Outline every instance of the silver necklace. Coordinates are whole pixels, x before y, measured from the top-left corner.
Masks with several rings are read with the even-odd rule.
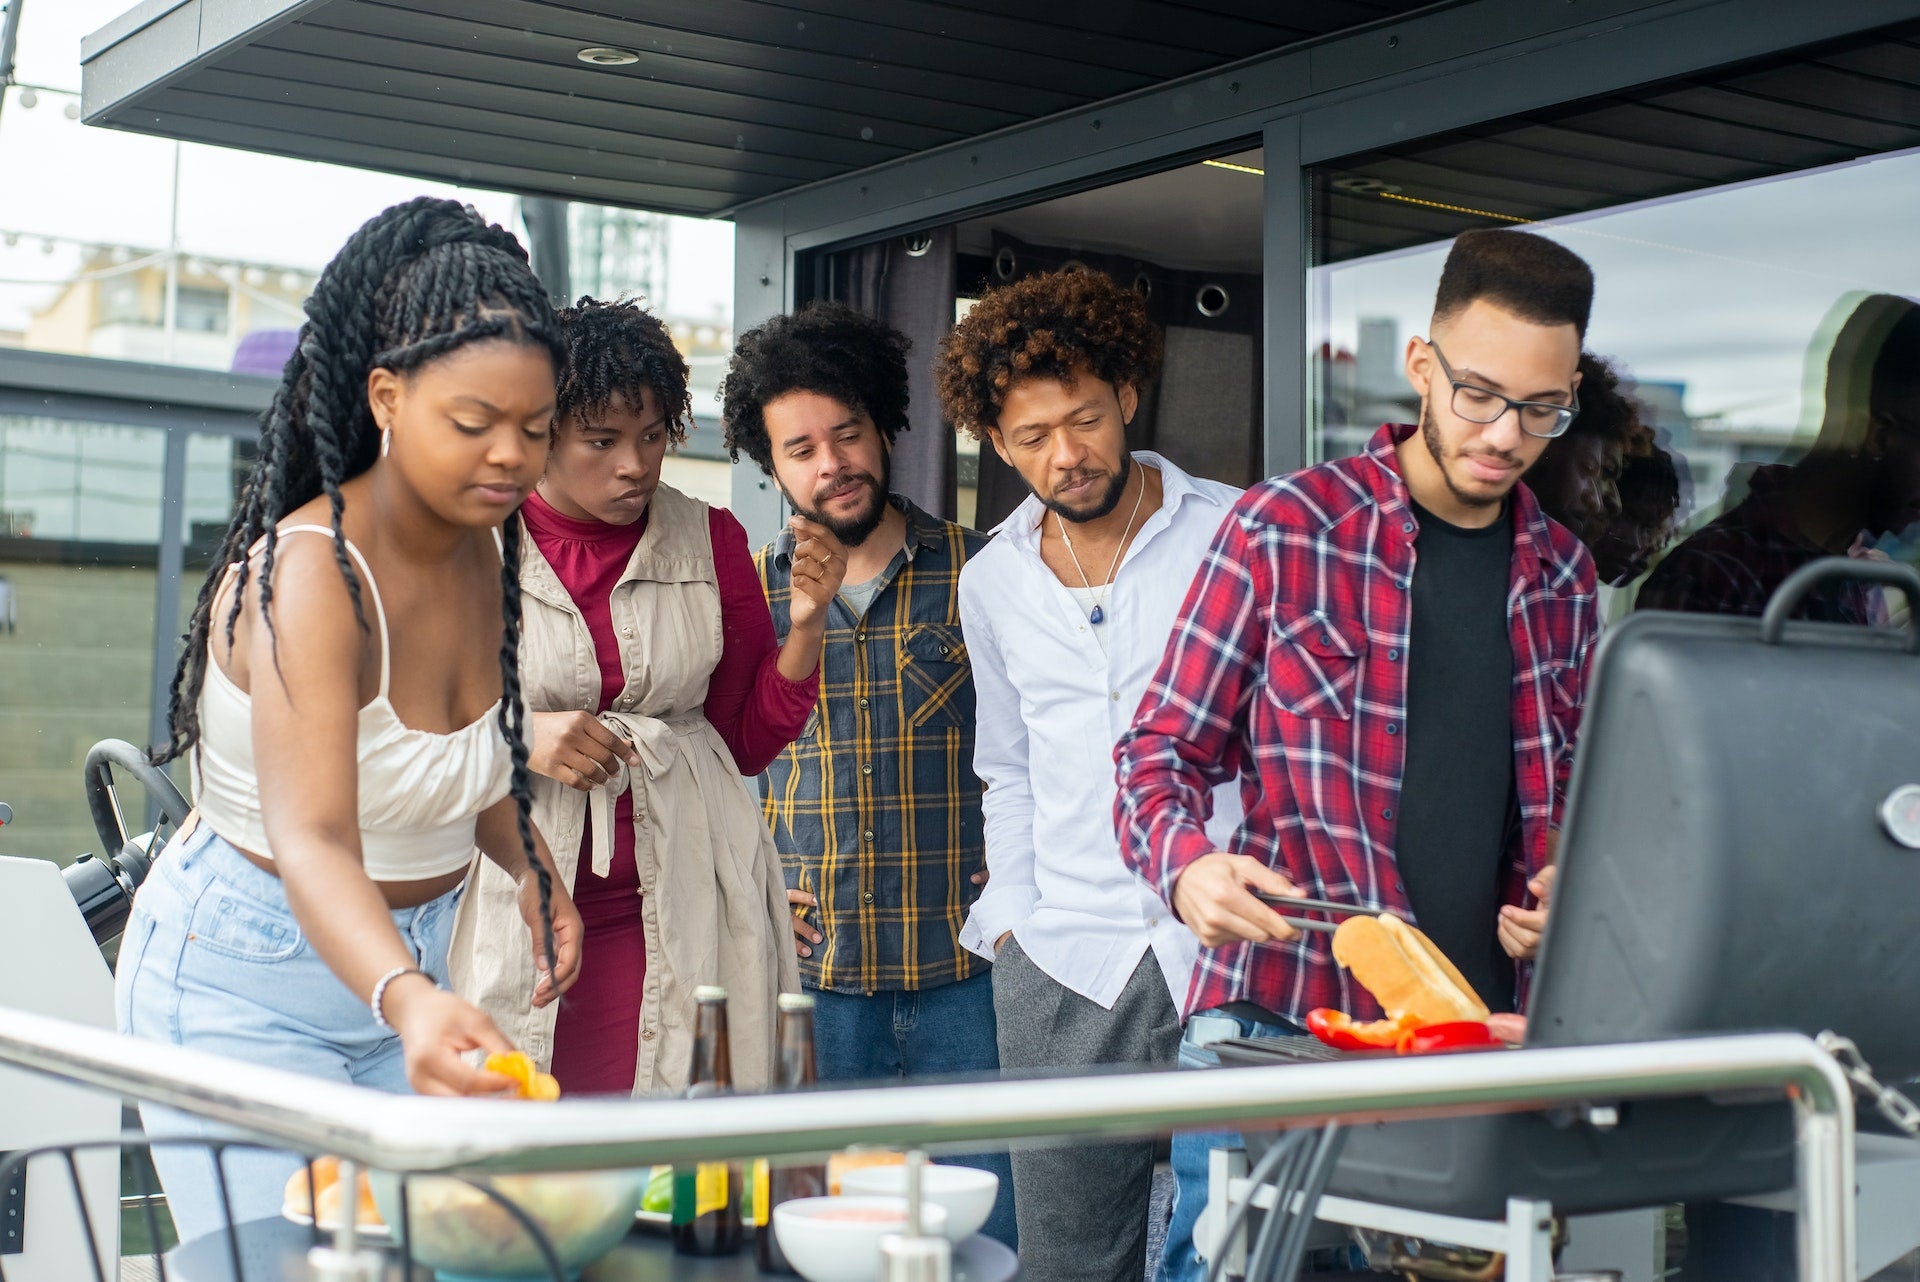
[[[1104,591],[1096,600],[1088,621],[1094,625],[1101,625],[1105,620],[1104,602],[1111,589],[1118,563],[1125,551],[1147,487],[1143,469],[1141,475],[1142,484],[1103,585]],[[1094,590],[1078,559],[1067,531],[1065,520],[1056,512],[1056,517],[1064,543],[1086,590],[1091,594]]]

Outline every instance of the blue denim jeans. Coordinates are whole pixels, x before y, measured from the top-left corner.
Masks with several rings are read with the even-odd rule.
[[[990,972],[955,983],[918,991],[886,991],[865,995],[809,989],[816,1000],[815,1031],[817,1073],[822,1082],[873,1082],[945,1075],[998,1073],[999,1065]],[[982,1232],[1017,1250],[1011,1166],[1005,1151],[943,1159],[995,1173],[1000,1182],[996,1205]]]
[[[167,849],[137,894],[118,958],[115,992],[118,1027],[130,1035],[199,1049],[246,1062],[396,1093],[409,1092],[400,1040],[374,1022],[364,996],[350,991],[314,952],[294,918],[279,879],[253,865],[204,823],[181,844]],[[225,1226],[212,1154],[200,1145],[155,1145],[154,1159],[179,1236],[184,1241]],[[234,1221],[242,1222],[279,1213],[285,1183],[303,1160],[291,1153],[240,1148],[229,1153],[222,1166]],[[424,905],[392,913],[393,921],[420,968],[442,982],[459,889]],[[165,1107],[142,1106],[142,1123],[150,1137],[232,1137],[218,1125]]]
[[[1159,1282],[1204,1282],[1208,1265],[1196,1252],[1193,1241],[1195,1225],[1208,1200],[1209,1154],[1213,1148],[1242,1149],[1242,1138],[1238,1132],[1176,1132],[1171,1142],[1171,1164],[1176,1180],[1174,1201],[1158,1275]],[[1289,1024],[1267,1023],[1211,1009],[1189,1017],[1177,1056],[1180,1069],[1218,1068],[1220,1059],[1210,1047],[1213,1042],[1233,1037],[1265,1037],[1297,1034],[1300,1030]]]

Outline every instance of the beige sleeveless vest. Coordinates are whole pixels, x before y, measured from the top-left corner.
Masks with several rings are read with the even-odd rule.
[[[799,991],[798,970],[780,861],[755,795],[701,707],[722,648],[722,621],[706,505],[662,484],[651,501],[649,524],[610,600],[627,685],[601,720],[634,743],[643,762],[588,795],[536,774],[533,779],[533,817],[567,886],[574,886],[586,817],[591,809],[596,840],[589,856],[602,876],[610,860],[613,799],[631,787],[647,960],[633,1090],[636,1095],[680,1093],[692,1058],[694,987],[716,983],[728,989],[733,1074],[739,1089],[769,1086],[775,1063],[774,1008],[780,991]],[[512,881],[485,858],[477,860],[457,915],[449,962],[454,989],[486,1010],[510,1039],[546,1068],[551,1062],[557,1006],[533,1010],[533,960]],[[522,537],[523,627],[520,654],[523,693],[531,713],[595,709],[600,698],[600,674],[587,625],[531,537]],[[590,936],[583,942],[582,969],[595,965]]]

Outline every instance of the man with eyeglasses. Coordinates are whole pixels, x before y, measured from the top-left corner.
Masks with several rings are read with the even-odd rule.
[[[1379,1006],[1333,962],[1327,934],[1297,932],[1256,895],[1302,896],[1385,909],[1419,924],[1495,1011],[1513,1011],[1547,916],[1554,844],[1596,627],[1595,568],[1573,534],[1546,518],[1520,478],[1578,412],[1578,363],[1592,299],[1592,273],[1579,257],[1541,236],[1501,229],[1458,236],[1441,273],[1429,337],[1409,341],[1404,369],[1421,398],[1420,424],[1383,426],[1363,453],[1254,486],[1234,505],[1190,591],[1157,674],[1117,749],[1119,835],[1124,856],[1204,945],[1189,1001],[1182,1065],[1217,1063],[1208,1046],[1224,1037],[1298,1032],[1316,1006],[1376,1019]],[[1179,1186],[1162,1277],[1183,1282],[1201,1275],[1190,1234],[1205,1195],[1206,1151],[1228,1137],[1184,1134],[1173,1146]],[[1246,816],[1223,850],[1206,835],[1209,789],[1239,773]]]

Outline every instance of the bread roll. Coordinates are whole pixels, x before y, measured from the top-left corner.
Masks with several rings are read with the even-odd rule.
[[[1338,926],[1332,941],[1333,956],[1373,995],[1390,1017],[1413,1016],[1422,1026],[1457,1021],[1485,1022],[1490,1012],[1457,969],[1424,934],[1391,914],[1349,917]]]
[[[289,1179],[284,1190],[283,1214],[316,1219],[322,1227],[335,1227],[341,1222],[341,1208],[346,1194],[340,1180],[340,1158],[328,1155],[315,1158],[311,1163],[314,1179],[319,1189],[317,1198],[308,1189],[308,1168],[303,1164]],[[384,1224],[373,1198],[367,1172],[363,1169],[359,1174],[358,1223],[363,1226],[378,1227]]]
[[[331,1185],[323,1187],[317,1199],[316,1222],[323,1228],[336,1228],[343,1222],[342,1207],[345,1197],[344,1183],[336,1179]],[[356,1223],[363,1228],[383,1227],[384,1222],[373,1199],[367,1174],[362,1170],[358,1182],[358,1204]]]
[[[309,1217],[313,1215],[314,1197],[308,1186],[308,1165],[301,1165],[288,1180],[283,1193],[284,1211],[293,1215]],[[339,1178],[340,1158],[329,1155],[314,1158],[311,1163],[314,1182],[323,1193],[336,1184]]]

